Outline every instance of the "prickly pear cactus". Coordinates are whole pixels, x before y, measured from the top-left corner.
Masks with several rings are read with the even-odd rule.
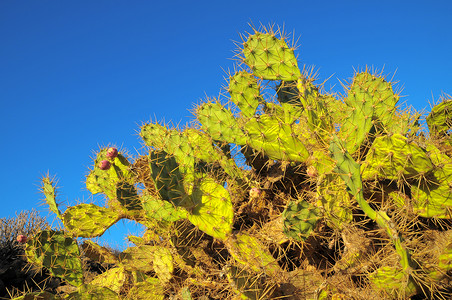
[[[324,92],[306,70],[300,70],[295,51],[280,31],[262,28],[243,37],[240,71],[228,77],[226,98],[210,99],[195,108],[195,125],[182,130],[151,122],[141,126],[140,135],[148,147],[146,152],[134,159],[115,147],[103,148],[98,153],[86,181],[88,191],[105,196],[106,206],[84,203],[60,211],[54,180],[43,178],[42,190],[49,208],[64,224],[64,231],[43,231],[28,239],[25,248],[29,263],[46,269],[75,288],[65,295],[52,295],[47,292],[36,292],[25,297],[84,299],[288,299],[364,299],[451,298],[452,241],[452,216],[451,99],[443,99],[426,118],[430,133],[423,132],[419,124],[420,114],[397,106],[399,95],[385,78],[366,69],[356,73],[343,96]],[[143,224],[147,228],[142,237],[128,236],[135,245],[116,255],[89,239],[102,235],[112,225],[124,218]],[[80,254],[111,267],[93,279],[83,275]],[[265,92],[269,87],[276,87],[274,93]],[[77,238],[86,238],[79,248]]]

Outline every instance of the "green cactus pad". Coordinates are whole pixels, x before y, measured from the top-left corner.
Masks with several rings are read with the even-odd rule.
[[[116,186],[116,193],[117,199],[122,206],[128,210],[138,210],[142,209],[141,205],[141,201],[138,195],[136,188],[131,184],[127,182],[121,181],[119,181]]]
[[[354,153],[361,145],[368,135],[373,125],[375,120],[379,121],[382,127],[386,127],[392,119],[399,96],[394,94],[391,84],[387,82],[382,78],[372,75],[367,72],[357,73],[354,78],[345,101],[349,109],[349,115],[342,125],[341,128],[340,136],[346,140],[346,147],[349,153]]]
[[[324,209],[325,219],[329,225],[334,228],[343,228],[353,220],[352,205],[352,201],[348,192],[344,181],[336,174],[327,174],[319,178],[317,186],[317,192],[320,197],[318,204]]]
[[[125,268],[120,267],[116,267],[107,270],[103,273],[96,276],[90,283],[90,285],[93,285],[107,288],[113,291],[118,294],[125,288],[129,280],[130,276],[128,272],[123,269]]]
[[[207,102],[197,108],[197,117],[199,121],[203,126],[203,129],[215,140],[223,141],[240,145],[245,144],[245,137],[243,132],[238,124],[238,120],[234,116],[231,111],[226,108],[218,102]]]
[[[247,40],[243,45],[243,52],[245,57],[244,61],[250,68],[255,76],[260,77],[266,80],[277,80],[292,81],[298,79],[301,75],[293,49],[289,48],[283,39],[278,39],[273,33],[263,33],[257,32],[253,35],[250,35]]]
[[[452,163],[448,163],[441,168],[434,169],[433,174],[435,179],[428,182],[421,182],[420,184],[411,186],[412,201],[413,209],[415,213],[423,217],[432,218],[430,217],[452,219]]]
[[[244,267],[259,273],[263,272],[269,276],[277,278],[282,271],[277,262],[266,248],[261,243],[257,238],[244,234],[238,234],[234,236],[231,236],[224,242],[229,252],[234,258],[234,259]]]
[[[267,115],[264,115],[251,119],[244,125],[247,136],[247,143],[253,148],[266,154],[269,158],[273,159],[289,161],[303,162],[309,157],[309,153],[304,145],[290,126],[285,123],[274,116]]]
[[[150,160],[151,174],[154,180],[156,189],[163,200],[170,201],[176,205],[184,205],[185,196],[185,192],[183,184],[183,177],[179,170],[179,166],[174,157],[174,156],[168,154],[164,151],[152,151],[150,154]]]
[[[79,286],[83,284],[83,275],[82,266],[80,258],[80,252],[76,241],[71,238],[66,236],[63,232],[47,230],[40,232],[26,242],[25,254],[29,262],[37,266],[47,268],[53,276],[59,277],[63,279],[73,286]]]
[[[305,201],[290,201],[283,212],[284,224],[284,234],[289,237],[297,241],[305,241],[311,234],[314,231],[316,224],[320,218],[320,212],[318,208],[309,203]]]
[[[63,223],[68,231],[69,231],[75,236],[89,238],[96,237],[101,235],[121,218],[121,214],[111,209],[98,206],[94,204],[80,204],[68,208],[63,215]]]
[[[297,81],[282,81],[277,88],[278,101],[285,110],[291,111],[294,115],[303,113],[304,108],[303,104],[300,98],[300,92],[297,87]],[[270,104],[269,102],[265,104]]]
[[[413,143],[410,143],[407,138],[399,134],[395,134],[390,136],[384,136],[376,138],[370,149],[362,166],[362,177],[364,180],[377,178],[395,180],[402,178],[412,178],[419,177],[433,170],[433,165],[425,150]]]
[[[100,150],[94,162],[94,167],[87,177],[86,182],[86,187],[92,194],[103,193],[109,198],[112,199],[116,198],[116,185],[118,181],[123,180],[131,180],[132,175],[129,170],[130,164],[126,158],[120,153],[114,159],[111,163],[111,167],[107,170],[101,170],[99,167],[99,163],[104,160],[109,160],[106,155],[108,148]]]
[[[81,246],[83,251],[84,255],[94,261],[101,263],[116,264],[118,261],[116,257],[111,251],[106,248],[101,246],[90,240],[85,240]]]
[[[202,231],[217,239],[224,240],[232,232],[233,216],[233,208],[230,196],[227,190],[221,185],[217,183],[211,178],[204,178],[198,186],[195,186],[192,196],[195,206],[192,211],[188,216],[189,221],[196,226]]]
[[[431,133],[436,134],[444,134],[452,128],[452,99],[445,99],[440,103],[434,106],[429,114],[426,119],[427,124],[429,129]]]
[[[58,207],[58,205],[56,201],[56,192],[53,181],[48,177],[44,177],[42,180],[42,191],[45,196],[46,203],[47,203],[51,211],[55,213],[61,220],[62,216],[62,215]]]
[[[161,200],[148,194],[143,194],[141,197],[142,202],[142,206],[145,212],[148,217],[158,221],[173,222],[187,217],[187,212],[185,209],[176,206],[172,203],[168,201]]]
[[[260,92],[260,88],[256,78],[251,74],[245,71],[235,72],[235,74],[229,78],[229,84],[228,91],[231,97],[231,101],[233,102],[240,108],[242,116],[247,117],[253,117],[259,104],[262,99]]]
[[[348,192],[354,196],[355,196],[362,191],[362,183],[360,173],[360,165],[356,162],[355,162],[351,156],[347,151],[343,142],[341,142],[337,136],[333,136],[329,149],[332,156],[336,161],[336,165],[335,170],[345,183],[347,187]]]
[[[149,123],[150,124],[146,124],[141,127],[140,135],[144,141],[146,145],[150,147],[154,147],[162,150],[164,149],[167,143],[167,138],[168,132],[167,128],[159,124]]]
[[[41,292],[36,292],[28,293],[22,296],[14,298],[11,299],[13,300],[55,300],[59,299],[52,294],[46,291],[39,291]]]
[[[304,78],[300,78],[297,83],[297,87],[300,96],[300,100],[304,107],[304,112],[308,120],[308,124],[312,131],[316,133],[322,140],[327,141],[330,135],[334,128],[333,127],[331,113],[328,112],[325,102],[328,98],[328,96],[321,95],[316,86],[310,81]]]
[[[369,276],[370,282],[374,285],[376,289],[382,292],[387,296],[389,295],[393,297],[393,299],[409,297],[414,295],[417,291],[417,287],[412,278],[401,270],[397,268],[393,267],[381,267],[371,274]]]
[[[268,102],[264,104],[263,109],[266,115],[273,115],[277,116],[283,120],[284,120],[284,123],[293,126],[296,121],[299,120],[302,115],[302,110],[295,109],[292,105],[285,103],[283,103],[280,105],[274,103]]]

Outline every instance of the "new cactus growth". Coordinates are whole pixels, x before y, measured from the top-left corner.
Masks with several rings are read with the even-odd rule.
[[[31,264],[41,267],[75,287],[75,291],[64,296],[69,299],[125,299],[200,299],[206,295],[216,299],[362,299],[430,298],[450,299],[452,294],[450,286],[452,265],[451,226],[452,213],[451,100],[445,99],[433,108],[427,119],[429,134],[420,130],[420,113],[400,109],[392,84],[381,76],[367,71],[357,72],[343,97],[325,92],[305,70],[301,70],[294,51],[280,31],[256,30],[243,38],[240,71],[228,76],[228,98],[209,99],[194,110],[197,123],[182,130],[151,122],[141,126],[140,135],[148,148],[138,159],[127,158],[116,147],[102,148],[96,155],[92,169],[86,179],[86,187],[93,194],[104,194],[106,206],[84,203],[68,207],[62,214],[56,200],[55,182],[47,177],[43,178],[42,192],[49,207],[63,222],[64,231],[47,230],[17,241],[25,244],[26,257]],[[88,239],[102,235],[111,226],[124,217],[147,227],[143,236],[128,236],[129,241],[135,244],[117,255]],[[85,256],[102,263],[111,264],[111,268],[89,282],[83,275],[77,238],[86,238],[81,247]],[[275,99],[268,97],[264,86],[276,86]],[[32,297],[55,297],[46,292],[26,295]]]

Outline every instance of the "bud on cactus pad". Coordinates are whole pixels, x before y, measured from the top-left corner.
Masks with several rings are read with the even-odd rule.
[[[17,242],[21,243],[22,244],[27,242],[27,237],[24,235],[19,235],[17,238]]]
[[[117,148],[113,147],[109,147],[106,154],[107,158],[108,158],[112,160],[118,156],[118,152]]]
[[[317,169],[313,166],[308,166],[307,171],[306,171],[308,176],[311,177],[315,177],[319,174],[318,173]]]
[[[106,160],[102,160],[99,164],[98,167],[102,170],[107,170],[111,167],[111,163],[110,162]]]
[[[258,188],[251,188],[249,192],[250,199],[255,199],[259,198],[263,194],[262,190],[261,190]]]

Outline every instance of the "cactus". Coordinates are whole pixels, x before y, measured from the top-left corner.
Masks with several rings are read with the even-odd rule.
[[[79,249],[77,243],[72,239],[61,232],[47,230],[38,233],[33,239],[29,239],[25,248],[25,254],[28,261],[38,266],[45,267],[50,271],[53,276],[64,278],[69,283],[75,286],[81,286],[83,283],[83,275]]]
[[[290,202],[286,208],[283,213],[284,223],[284,234],[298,241],[305,241],[310,235],[314,230],[316,224],[320,218],[320,214],[318,208],[314,207],[308,203],[304,201],[300,201],[298,202]]]
[[[91,194],[105,194],[106,206],[84,203],[69,207],[62,213],[57,205],[55,182],[48,177],[43,178],[42,190],[49,208],[63,221],[64,231],[43,231],[26,238],[25,248],[28,261],[76,287],[75,291],[64,296],[69,299],[164,299],[168,298],[197,299],[206,295],[212,298],[271,299],[279,298],[322,299],[345,299],[450,298],[451,263],[452,169],[450,128],[450,98],[433,107],[427,119],[429,135],[420,128],[420,114],[397,106],[399,97],[386,79],[367,70],[357,72],[343,97],[326,92],[306,71],[299,69],[295,53],[279,30],[255,30],[243,39],[240,70],[228,78],[227,98],[210,99],[194,108],[196,123],[183,129],[150,122],[141,126],[140,135],[148,149],[134,161],[113,146],[99,150],[85,183]],[[129,236],[128,240],[135,244],[117,255],[88,239],[99,236],[123,217],[146,226],[143,236]],[[81,247],[84,256],[112,267],[89,282],[82,273],[78,238],[86,238]],[[54,297],[44,292],[31,294],[23,297]],[[267,95],[268,86],[275,87],[275,100]]]
[[[434,106],[429,114],[426,119],[427,124],[431,133],[435,135],[441,135],[445,133],[452,128],[452,99],[444,99],[442,102]]]
[[[242,72],[237,72],[234,76],[230,77],[230,81],[228,91],[231,97],[231,101],[235,103],[241,111],[242,115],[245,117],[253,117],[260,102],[262,98],[257,80],[252,74],[245,71],[240,71]]]

